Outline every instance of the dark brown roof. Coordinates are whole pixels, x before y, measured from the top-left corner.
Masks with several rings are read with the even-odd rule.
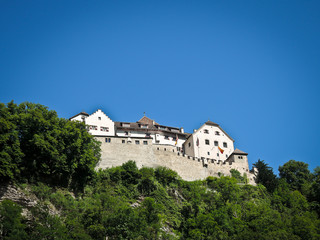
[[[137,122],[150,125],[156,125],[157,123],[151,119],[145,116],[144,116]]]
[[[117,129],[123,129],[121,130],[131,131],[135,130],[148,132],[163,133],[168,133],[182,135],[187,137],[191,134],[187,133],[181,133],[181,132],[178,128],[165,126],[159,125],[151,125],[149,123],[147,128],[141,128],[141,124],[144,125],[146,124],[138,122],[114,122]],[[126,124],[130,124],[130,127],[123,126],[123,123]],[[167,128],[165,129],[167,130],[161,130],[163,129],[158,128],[159,126]],[[178,132],[176,131],[171,131],[171,129],[179,130]]]
[[[233,152],[232,154],[243,155],[248,155],[248,153],[242,151],[236,148]]]
[[[215,126],[220,126],[218,124],[213,122],[209,120],[206,122],[205,123],[205,124]]]
[[[77,114],[72,117],[69,118],[70,121],[71,119],[76,117],[80,115],[90,116],[89,115],[89,114],[85,112],[81,112]]]
[[[231,161],[231,157],[234,155],[248,155],[248,153],[246,153],[236,148],[232,153],[225,161],[226,162],[230,162]]]

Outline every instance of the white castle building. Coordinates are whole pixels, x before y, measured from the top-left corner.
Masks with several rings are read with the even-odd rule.
[[[82,112],[70,118],[73,121],[82,121],[88,126],[88,130],[97,140],[101,141],[102,156],[98,168],[102,168],[118,166],[129,160],[135,160],[138,167],[146,166],[150,167],[163,166],[173,169],[185,180],[190,180],[203,179],[209,176],[230,175],[230,169],[237,169],[242,175],[245,172],[251,184],[254,184],[255,175],[249,171],[247,153],[243,152],[238,149],[234,149],[234,140],[217,124],[211,121],[207,121],[198,129],[191,133],[185,133],[183,128],[171,127],[159,124],[145,116],[136,122],[114,122],[104,113],[99,109],[91,115]]]

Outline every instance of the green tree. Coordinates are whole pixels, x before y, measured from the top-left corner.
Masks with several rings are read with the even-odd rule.
[[[236,180],[240,183],[245,183],[247,182],[247,178],[246,175],[242,176],[241,177],[241,173],[237,170],[235,169],[231,169],[230,171],[231,175],[233,178],[238,179]]]
[[[0,103],[0,182],[11,180],[18,176],[20,172],[20,166],[23,154],[20,148],[19,136],[15,122],[15,117],[14,110],[16,106],[13,102],[9,102],[7,108],[4,103]]]
[[[286,181],[289,185],[291,189],[299,191],[305,195],[308,193],[312,178],[312,174],[310,172],[306,163],[293,160],[290,160],[282,166],[279,167],[279,175],[281,179],[285,179]]]
[[[22,239],[27,239],[27,234],[25,231],[26,226],[22,223],[22,218],[21,214],[22,210],[20,206],[10,200],[5,200],[0,203],[0,233],[1,239],[13,239],[17,240]]]
[[[82,188],[87,181],[95,175],[94,169],[100,157],[100,152],[99,143],[87,132],[86,127],[83,123],[58,118],[57,113],[42,105],[27,102],[18,105],[11,102],[6,105],[0,103],[0,180],[15,179],[33,181],[41,181],[54,183],[63,186],[70,186]]]
[[[266,164],[263,160],[261,161],[260,159],[255,163],[253,165],[256,169],[257,167],[258,173],[256,179],[256,183],[261,184],[265,186],[269,192],[273,192],[275,189],[277,185],[277,178],[275,174],[273,173],[273,169]]]
[[[155,171],[155,176],[158,181],[162,184],[165,185],[169,185],[171,183],[175,183],[178,178],[178,174],[174,171],[168,168],[164,167],[157,167]]]

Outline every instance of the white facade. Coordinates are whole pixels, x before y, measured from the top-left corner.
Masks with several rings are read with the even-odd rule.
[[[114,123],[108,116],[99,109],[96,112],[90,115],[86,115],[86,113],[81,113],[71,118],[70,120],[75,121],[83,121],[88,127],[89,133],[95,136],[115,136],[115,132]]]
[[[83,121],[88,127],[89,133],[95,136],[108,136],[125,137],[129,139],[131,138],[152,139],[152,144],[157,145],[168,145],[173,147],[177,147],[177,151],[183,151],[188,156],[225,161],[231,156],[234,151],[234,141],[218,124],[208,121],[198,129],[191,134],[185,134],[183,128],[177,128],[160,125],[145,116],[137,122],[114,122],[105,114],[99,109],[96,112],[90,115],[86,113],[80,113],[70,119],[71,120]]]
[[[176,134],[172,133],[168,133],[158,132],[159,133],[147,131],[145,129],[141,129],[141,131],[134,130],[132,131],[128,130],[126,131],[121,129],[117,129],[116,131],[116,135],[122,137],[130,137],[135,138],[133,137],[140,138],[152,138],[152,142],[153,144],[166,145],[175,146],[181,148],[182,148],[183,144],[184,143],[186,138],[183,136]]]
[[[212,122],[208,121],[192,134],[187,140],[184,144],[184,149],[186,154],[192,156],[200,158],[201,157],[225,161],[231,154],[234,150],[234,142],[232,138],[225,133],[219,125]]]

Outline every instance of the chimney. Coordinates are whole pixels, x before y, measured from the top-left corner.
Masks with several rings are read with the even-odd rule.
[[[194,129],[193,132],[196,132],[197,130],[198,129]]]
[[[184,128],[181,127],[180,130],[181,133],[184,133]]]

